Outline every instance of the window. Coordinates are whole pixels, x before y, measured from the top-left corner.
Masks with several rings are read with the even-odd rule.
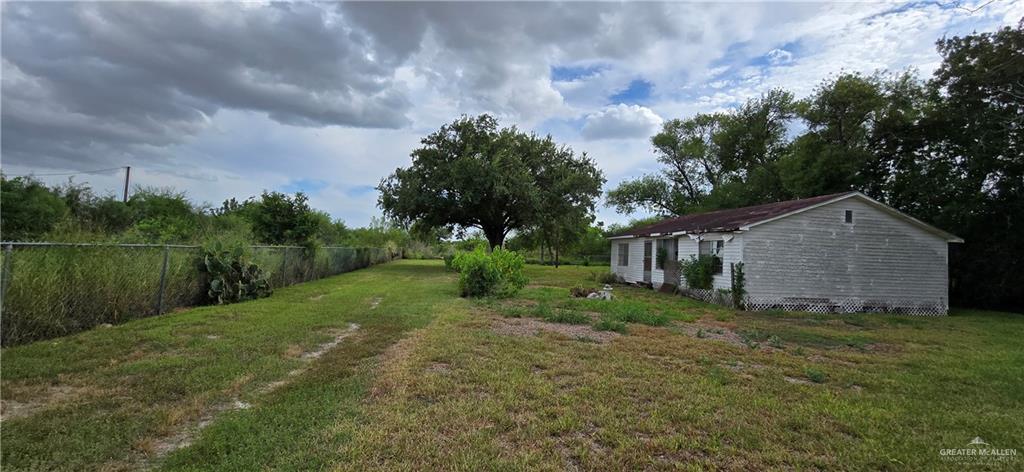
[[[629,243],[619,243],[618,246],[618,266],[628,266],[628,257]]]
[[[660,270],[664,270],[667,261],[677,260],[678,256],[678,250],[677,239],[659,239],[657,242],[657,255],[656,267]]]
[[[851,210],[845,210],[844,219],[845,219],[845,223],[853,223],[853,211]]]
[[[723,273],[723,261],[721,255],[725,241],[719,240],[705,241],[703,240],[698,243],[698,253],[700,257],[709,256],[713,258],[712,273],[716,275]]]

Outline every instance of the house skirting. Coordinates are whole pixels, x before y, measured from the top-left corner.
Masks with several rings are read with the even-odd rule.
[[[853,298],[836,299],[803,297],[748,297],[744,299],[744,309],[754,311],[779,310],[818,313],[886,313],[931,316],[943,316],[948,314],[948,305],[943,302],[924,302],[913,300],[890,299],[884,300],[873,300]],[[683,295],[706,302],[734,308],[731,292],[720,290],[689,289],[684,287],[677,290]]]

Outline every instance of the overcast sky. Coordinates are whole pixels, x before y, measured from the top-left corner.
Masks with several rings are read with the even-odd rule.
[[[565,3],[260,4],[216,3],[2,3],[2,163],[5,174],[50,174],[131,165],[134,184],[178,187],[199,203],[254,195],[265,189],[308,193],[314,206],[359,227],[377,214],[375,184],[398,166],[406,166],[419,138],[463,114],[494,113],[503,123],[549,135],[596,159],[611,185],[658,169],[648,139],[663,120],[727,109],[772,87],[784,87],[803,97],[829,73],[914,67],[925,77],[939,64],[935,39],[1016,24],[1024,14],[1024,2],[995,1],[972,13],[970,9],[986,2],[697,4]],[[75,176],[102,193],[120,192],[122,173]],[[598,217],[608,223],[627,219],[602,206]],[[41,179],[58,184],[68,177],[47,175]]]

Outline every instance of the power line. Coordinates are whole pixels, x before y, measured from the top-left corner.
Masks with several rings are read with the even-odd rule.
[[[113,171],[116,170],[121,170],[125,169],[125,166],[118,167],[94,170],[88,171],[84,171],[64,173],[36,173],[17,175],[10,175],[10,177],[31,177],[54,176],[65,176],[85,174],[94,174]]]

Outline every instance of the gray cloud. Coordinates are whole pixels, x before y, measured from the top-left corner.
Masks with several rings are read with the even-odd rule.
[[[580,134],[587,140],[647,138],[657,131],[658,127],[662,124],[663,119],[650,109],[639,105],[618,104],[614,106],[610,106],[600,111],[587,116],[585,123]]]
[[[204,129],[219,109],[229,108],[263,112],[279,123],[307,126],[403,127],[408,121],[405,115],[411,104],[400,84],[392,80],[397,63],[375,54],[366,35],[346,27],[335,12],[312,5],[292,4],[250,8],[235,4],[107,3],[5,4],[3,19],[3,153],[14,161],[57,159],[90,160],[91,153],[145,153],[145,148],[171,145]]]
[[[666,4],[650,3],[626,4],[602,3],[426,3],[361,2],[340,4],[341,11],[354,25],[372,37],[379,51],[387,51],[390,57],[408,61],[441,94],[456,102],[461,110],[487,111],[522,119],[558,114],[565,105],[563,97],[550,81],[550,68],[554,65],[590,60],[609,62],[632,60],[638,52],[662,41],[699,37],[704,26],[686,14],[688,9]]]

